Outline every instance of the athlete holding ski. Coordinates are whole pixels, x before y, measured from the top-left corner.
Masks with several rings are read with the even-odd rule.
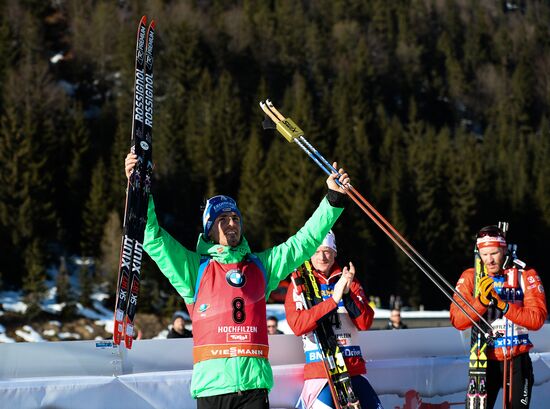
[[[150,198],[144,244],[144,248],[185,301],[193,321],[194,363],[191,391],[199,409],[212,408],[269,408],[268,391],[273,387],[273,375],[268,360],[268,340],[266,322],[266,299],[284,278],[314,252],[343,210],[344,191],[336,182],[337,175],[332,175],[327,179],[328,193],[312,216],[296,234],[280,245],[258,253],[252,253],[242,233],[243,223],[240,212],[234,200],[226,196],[214,196],[208,200],[203,215],[203,233],[199,236],[196,251],[188,250],[159,227],[152,198]],[[129,153],[125,162],[126,176],[130,175],[136,161],[135,155]],[[349,179],[342,169],[337,181],[342,185],[349,184]]]
[[[358,330],[367,330],[372,325],[374,314],[359,282],[355,277],[355,269],[352,263],[342,270],[335,260],[337,252],[335,237],[331,230],[311,258],[315,280],[319,286],[323,301],[315,305],[310,309],[305,309],[301,296],[292,282],[289,286],[285,302],[285,310],[288,324],[296,335],[302,336],[306,361],[304,369],[304,386],[298,403],[302,409],[312,409],[334,408],[334,403],[320,351],[312,333],[317,327],[320,320],[331,319],[333,331],[343,355],[347,370],[351,378],[354,394],[359,400],[362,409],[381,409],[382,406],[377,395],[364,375],[366,371],[365,361],[357,339]]]
[[[480,397],[468,392],[467,408],[492,409],[500,388],[504,385],[503,406],[508,409],[525,409],[529,407],[534,376],[529,351],[533,346],[528,337],[528,331],[541,329],[547,315],[547,309],[544,291],[541,280],[535,270],[527,267],[507,251],[507,244],[503,231],[496,226],[488,226],[481,229],[477,235],[476,246],[480,259],[477,281],[475,267],[465,270],[458,281],[456,289],[480,314],[484,314],[493,327],[500,335],[494,339],[494,344],[488,343],[486,347],[487,362],[486,379],[480,379],[485,390]],[[463,330],[472,326],[471,320],[452,303],[450,310],[451,322],[456,329]],[[455,295],[455,301],[464,306],[464,302]],[[477,322],[478,318],[472,313],[470,317]]]

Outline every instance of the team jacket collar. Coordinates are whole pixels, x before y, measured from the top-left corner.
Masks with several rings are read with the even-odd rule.
[[[197,253],[203,256],[211,257],[213,259],[223,264],[237,263],[241,261],[247,254],[251,253],[248,243],[245,237],[243,236],[239,245],[233,247],[220,245],[212,242],[206,239],[203,234],[200,234],[197,244]]]
[[[328,284],[336,278],[337,280],[342,273],[342,271],[339,265],[335,262],[332,267],[328,278],[323,274],[314,269],[313,271],[315,276],[320,283],[324,284]]]

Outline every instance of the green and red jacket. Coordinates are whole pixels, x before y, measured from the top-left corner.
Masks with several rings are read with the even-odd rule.
[[[332,206],[325,197],[312,216],[298,232],[283,243],[261,252],[252,253],[245,237],[237,247],[224,246],[211,242],[200,233],[195,251],[188,250],[158,225],[152,196],[149,202],[147,225],[144,240],[144,249],[157,264],[162,273],[166,276],[177,291],[184,299],[189,311],[195,311],[195,300],[197,289],[201,288],[200,295],[201,303],[209,296],[202,291],[208,291],[208,286],[200,287],[199,276],[200,265],[207,257],[223,266],[254,259],[264,271],[265,290],[263,304],[282,279],[286,278],[290,273],[313,254],[342,212],[342,208]],[[247,356],[237,356],[200,360],[195,363],[191,385],[191,393],[193,397],[203,397],[254,389],[264,388],[270,390],[273,385],[273,376],[269,361],[263,357]],[[197,333],[202,334],[200,343],[204,345],[204,333],[209,329],[199,328]],[[197,325],[203,325],[204,320],[197,319],[193,323],[193,334]],[[211,294],[213,300],[218,294]]]

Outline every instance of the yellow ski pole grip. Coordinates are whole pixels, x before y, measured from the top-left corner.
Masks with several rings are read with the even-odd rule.
[[[298,138],[304,135],[304,133],[290,118],[286,118],[275,125],[277,129],[289,142],[293,142],[295,138]]]

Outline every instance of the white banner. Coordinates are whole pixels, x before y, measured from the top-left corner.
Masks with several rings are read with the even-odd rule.
[[[133,409],[174,408],[190,409],[196,407],[195,402],[190,396],[189,389],[192,371],[192,340],[188,339],[136,340],[131,351],[114,347],[110,341],[69,341],[63,342],[0,344],[0,407],[25,409],[48,408],[64,409],[129,408]],[[418,401],[432,404],[434,408],[462,407],[467,381],[467,358],[469,347],[469,333],[447,328],[416,329],[393,331],[368,331],[360,334],[361,347],[367,360],[368,377],[386,409],[416,409]],[[300,394],[304,359],[300,339],[291,335],[270,336],[270,356],[276,384],[270,394],[271,408],[292,408]],[[531,354],[535,375],[531,409],[546,409],[550,400],[550,324],[530,335],[535,347]],[[495,407],[500,407],[500,397]]]

